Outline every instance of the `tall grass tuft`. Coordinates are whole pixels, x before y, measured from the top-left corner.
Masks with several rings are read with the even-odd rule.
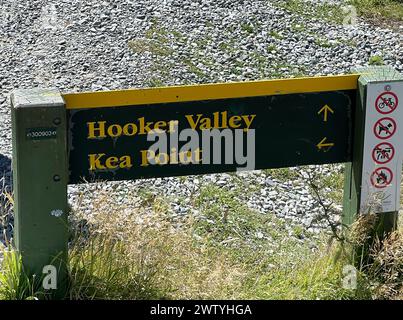
[[[97,208],[93,215],[87,217],[89,231],[86,236],[76,235],[71,245],[69,262],[71,281],[70,299],[218,299],[239,297],[245,272],[242,266],[233,262],[225,252],[209,247],[202,241],[195,241],[190,224],[177,229],[170,223],[164,213],[138,209],[127,210],[127,207],[110,203],[108,195],[104,194],[96,200]],[[78,209],[74,214],[78,221],[86,215]]]
[[[373,213],[371,214],[361,215],[352,226],[349,235],[349,240],[350,244],[349,248],[350,254],[347,258],[354,262],[360,273],[361,281],[361,287],[371,299],[403,299],[403,228],[402,226],[381,240],[377,235],[376,229],[379,217]]]
[[[0,270],[0,300],[36,300],[38,296],[41,296],[41,292],[37,291],[34,278],[29,278],[24,271],[21,260],[21,256],[14,250],[8,250],[4,248],[2,250],[3,258]]]
[[[95,192],[90,205],[78,203],[70,215],[71,235],[68,266],[70,277],[69,299],[282,299],[393,299],[402,298],[403,269],[403,250],[402,229],[381,242],[377,242],[364,253],[371,255],[369,260],[359,260],[357,289],[343,289],[343,268],[352,263],[351,254],[355,245],[366,242],[373,232],[377,216],[369,215],[362,217],[354,225],[342,252],[336,245],[328,246],[325,236],[317,238],[316,243],[302,241],[292,236],[286,222],[282,222],[273,215],[264,216],[239,203],[233,191],[215,187],[202,190],[192,201],[201,214],[196,218],[183,218],[180,223],[170,215],[169,202],[157,195],[143,203],[135,196],[128,193],[117,201],[101,188]],[[0,270],[0,299],[26,299],[47,298],[33,286],[35,281],[25,275],[19,255],[14,251],[3,248],[0,252],[4,252]]]
[[[403,299],[403,238],[402,234],[396,231],[382,241],[377,241],[371,250],[370,255],[372,259],[372,263],[369,267],[367,272],[373,294],[373,298],[378,299]]]

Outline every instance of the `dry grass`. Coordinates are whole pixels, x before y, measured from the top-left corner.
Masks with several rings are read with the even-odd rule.
[[[166,201],[158,196],[148,197],[142,208],[128,208],[126,204],[116,204],[107,193],[101,194],[93,201],[94,207],[91,217],[79,209],[74,212],[74,220],[79,221],[87,220],[85,230],[86,238],[77,237],[72,247],[70,264],[72,280],[71,299],[286,299],[347,299],[355,297],[355,292],[343,289],[341,285],[341,274],[342,262],[334,262],[333,253],[328,251],[325,242],[316,251],[290,237],[282,224],[274,218],[265,217],[262,221],[262,215],[249,210],[243,205],[236,201],[233,193],[213,186],[202,190],[194,204],[213,224],[189,219],[178,229],[168,218]],[[255,227],[273,240],[254,239]],[[130,200],[131,195],[125,195],[125,201],[131,203],[139,199]],[[222,219],[224,201],[226,205],[226,219]]]
[[[403,268],[403,243],[401,230],[382,242],[376,242],[369,252],[372,265],[363,260],[359,269],[357,290],[342,288],[343,267],[351,263],[349,255],[341,255],[335,246],[329,248],[324,238],[314,249],[290,237],[283,223],[267,216],[262,221],[262,215],[249,210],[236,200],[233,193],[212,187],[202,191],[193,205],[206,217],[215,222],[212,227],[204,221],[185,219],[179,228],[169,216],[169,200],[159,196],[147,197],[147,202],[141,202],[135,194],[126,194],[119,200],[101,187],[90,192],[97,195],[91,202],[92,210],[88,213],[88,202],[76,203],[71,217],[72,239],[70,244],[69,267],[71,279],[70,299],[397,299],[402,298]],[[0,299],[31,299],[37,296],[23,272],[17,255],[11,251],[4,262],[0,274]],[[353,227],[350,236],[350,242],[356,245],[364,243],[368,240],[376,221],[375,216],[368,215],[360,219]],[[266,238],[255,238],[256,230],[260,230]],[[222,219],[224,201],[227,205],[225,211],[226,219]]]
[[[400,0],[349,0],[349,3],[356,7],[358,11],[358,13],[368,17],[373,18],[379,21],[384,21],[385,23],[402,22],[403,20],[403,2]]]
[[[378,221],[378,216],[374,214],[362,215],[352,226],[349,239],[353,248],[353,259],[358,267],[363,277],[365,289],[369,291],[372,299],[403,299],[403,226],[401,226],[395,231],[382,240],[376,237],[376,233],[375,229]]]
[[[91,217],[87,217],[89,228],[89,236],[86,240],[79,236],[73,243],[70,255],[71,276],[73,280],[71,294],[71,299],[162,299],[229,299],[238,298],[245,274],[243,266],[233,262],[226,253],[207,246],[204,242],[195,240],[189,227],[174,229],[162,212],[133,210],[127,211],[117,205],[110,202],[108,194],[98,196],[97,209]],[[74,217],[79,220],[86,216],[78,210]]]
[[[396,231],[383,241],[377,241],[371,250],[370,255],[373,262],[369,267],[367,273],[370,280],[373,298],[378,299],[403,299],[403,237],[402,232]]]

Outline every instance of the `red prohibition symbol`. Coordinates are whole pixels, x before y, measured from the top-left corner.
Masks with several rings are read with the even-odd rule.
[[[379,168],[378,168],[372,173],[371,178],[371,184],[376,188],[384,188],[390,185],[393,179],[393,174],[391,170],[389,168],[385,167],[381,167]]]
[[[392,160],[395,154],[395,150],[392,144],[391,144],[387,142],[383,142],[376,145],[372,152],[372,157],[374,161],[378,164],[385,164]]]
[[[385,117],[380,119],[375,123],[373,130],[376,137],[380,139],[387,139],[393,136],[396,131],[396,124],[395,120],[389,117]]]
[[[391,92],[384,92],[378,96],[376,100],[375,105],[377,111],[382,114],[387,114],[391,113],[397,108],[398,104],[398,98],[396,94]]]

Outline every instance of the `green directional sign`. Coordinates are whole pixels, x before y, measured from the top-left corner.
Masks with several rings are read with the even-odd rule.
[[[320,77],[255,81],[155,88],[61,94],[55,89],[16,90],[11,96],[13,129],[13,170],[15,229],[15,242],[27,274],[44,295],[60,298],[66,297],[68,286],[68,208],[67,185],[102,180],[122,180],[284,167],[313,164],[346,163],[343,212],[343,223],[347,225],[352,223],[357,215],[372,210],[380,214],[376,229],[380,238],[396,228],[399,199],[398,187],[401,182],[401,139],[403,88],[403,77],[391,68],[380,67],[360,70],[360,74]],[[376,199],[376,207],[366,199]]]
[[[257,169],[287,167],[299,165],[344,162],[351,161],[352,120],[356,91],[352,90],[311,93],[306,93],[198,101],[165,103],[142,105],[83,109],[77,108],[68,111],[69,127],[69,145],[70,183],[99,180],[119,180],[235,171],[240,168]],[[157,132],[167,137],[167,149],[153,152],[148,151],[156,141],[147,141],[149,132]],[[180,151],[191,138],[181,140],[180,136],[186,129],[190,129],[196,133],[198,144],[192,151],[182,155]],[[211,138],[209,147],[203,139],[203,132],[216,129],[222,134],[220,139]],[[254,153],[249,163],[237,161],[236,148],[241,148],[244,155]],[[220,161],[214,163],[213,159],[217,144],[219,145]],[[202,162],[206,157],[211,158],[209,163]]]

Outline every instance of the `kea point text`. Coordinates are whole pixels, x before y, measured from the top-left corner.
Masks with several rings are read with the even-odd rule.
[[[86,138],[100,140],[111,138],[115,140],[121,137],[131,137],[147,135],[147,140],[156,142],[146,149],[141,150],[138,156],[128,154],[118,155],[107,155],[106,152],[92,153],[88,155],[89,163],[89,170],[93,172],[105,170],[129,169],[134,166],[145,167],[153,165],[224,164],[230,165],[235,164],[240,168],[249,170],[254,169],[255,133],[251,127],[256,115],[237,115],[229,116],[227,111],[212,113],[209,117],[203,114],[185,115],[183,129],[179,129],[181,124],[179,120],[169,120],[149,121],[142,117],[135,121],[122,124],[112,123],[105,121],[99,121],[87,122],[88,134]],[[246,156],[244,150],[246,148]]]

